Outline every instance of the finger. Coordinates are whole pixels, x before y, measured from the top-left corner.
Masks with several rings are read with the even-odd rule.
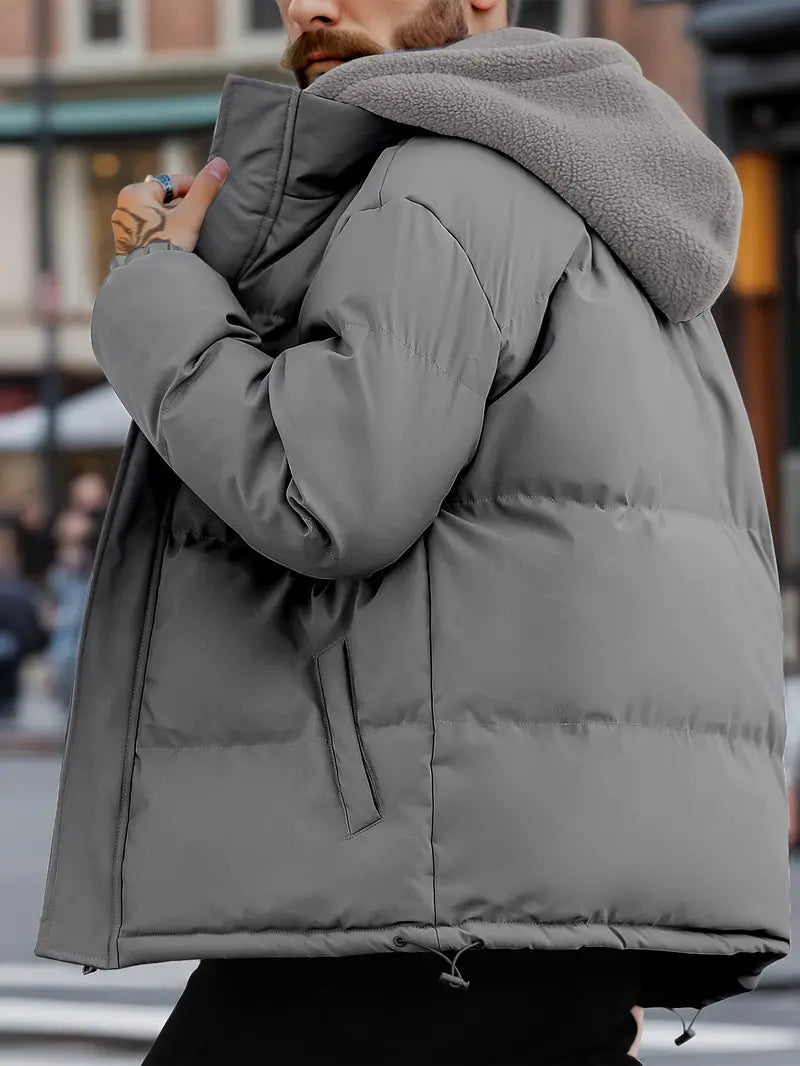
[[[128,184],[121,189],[118,195],[118,203],[122,206],[127,206],[147,204],[159,205],[164,203],[166,192],[162,184],[152,178],[138,182]],[[182,197],[189,189],[193,180],[192,175],[182,173],[170,174],[173,185],[175,198]]]
[[[171,180],[173,188],[173,198],[177,199],[185,196],[196,176],[186,173],[172,173],[168,175]],[[148,193],[152,193],[156,197],[159,202],[163,203],[166,195],[166,191],[161,183],[152,178],[144,180]]]
[[[210,205],[226,180],[229,168],[227,162],[219,156],[208,162],[196,176],[184,198],[184,205],[182,209],[198,226],[201,224]]]

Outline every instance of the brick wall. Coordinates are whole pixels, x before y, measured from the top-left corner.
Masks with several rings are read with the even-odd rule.
[[[213,47],[216,39],[216,0],[191,0],[191,3],[175,2],[171,0],[147,0],[145,24],[145,46],[147,50],[160,51],[182,49],[207,49]]]
[[[592,26],[589,31],[591,35],[607,37],[617,41],[637,58],[645,76],[669,93],[701,128],[705,129],[700,86],[700,58],[695,43],[684,34],[684,27],[689,11],[689,5],[685,3],[642,5],[632,0],[596,0],[591,5]]]
[[[30,0],[26,3],[22,0],[0,0],[0,59],[24,57],[32,54],[34,50],[34,0]]]

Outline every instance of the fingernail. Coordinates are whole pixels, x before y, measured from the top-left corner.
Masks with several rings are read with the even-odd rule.
[[[209,163],[209,169],[216,178],[221,179],[226,176],[228,169],[227,162],[221,157],[216,157]]]

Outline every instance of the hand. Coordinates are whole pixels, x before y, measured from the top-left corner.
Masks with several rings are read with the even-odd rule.
[[[117,254],[130,252],[155,240],[173,242],[188,251],[193,251],[207,211],[225,181],[229,169],[226,161],[220,157],[210,160],[195,176],[183,174],[171,174],[175,198],[168,204],[164,204],[165,190],[160,182],[151,180],[127,185],[121,189],[111,220]]]
[[[632,1012],[637,1024],[637,1033],[633,1043],[628,1052],[630,1057],[637,1058],[641,1041],[644,1018],[644,1011],[642,1007],[638,1006],[633,1006]]]

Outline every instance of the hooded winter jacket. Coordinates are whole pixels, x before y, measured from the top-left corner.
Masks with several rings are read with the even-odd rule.
[[[781,607],[773,543],[752,433],[711,308],[733,271],[742,193],[730,163],[618,43],[507,28],[437,49],[354,59],[304,89],[228,74],[210,152],[231,164],[193,252],[157,242],[115,257],[94,303],[91,331],[95,356],[133,419],[101,537],[84,620],[37,955],[105,969],[170,959],[243,956],[328,956],[387,951],[611,947],[642,952],[645,1005],[702,1005],[752,987],[765,965],[787,953],[789,930]]]

